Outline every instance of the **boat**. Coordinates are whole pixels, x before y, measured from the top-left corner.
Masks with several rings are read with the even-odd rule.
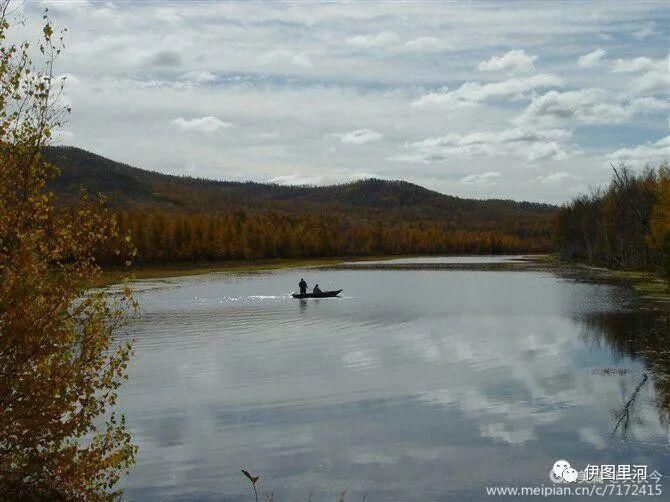
[[[319,293],[307,293],[303,294],[299,293],[292,293],[293,298],[299,299],[310,298],[319,298],[336,297],[342,292],[342,288],[341,290],[322,291]]]

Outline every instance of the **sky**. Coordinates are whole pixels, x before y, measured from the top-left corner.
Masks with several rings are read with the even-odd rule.
[[[21,4],[16,14],[27,20],[18,35],[37,33],[41,10],[46,6],[57,27],[67,27],[65,50],[57,65],[57,73],[67,77],[65,99],[72,107],[69,123],[56,137],[60,144],[74,145],[134,166],[168,173],[218,179],[267,181],[284,184],[327,184],[371,177],[408,180],[444,193],[477,198],[497,197],[560,203],[609,180],[612,163],[626,162],[635,170],[670,159],[670,55],[670,3],[666,2],[316,2],[134,2],[38,1]]]

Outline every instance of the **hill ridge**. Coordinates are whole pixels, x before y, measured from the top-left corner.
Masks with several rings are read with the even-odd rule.
[[[93,193],[101,192],[108,196],[112,204],[125,207],[142,206],[192,210],[227,210],[234,206],[246,206],[259,209],[263,206],[280,206],[275,209],[292,209],[290,205],[328,205],[362,207],[372,210],[386,210],[416,208],[423,205],[433,206],[441,211],[474,212],[489,211],[544,213],[553,213],[557,208],[549,204],[508,199],[482,199],[464,198],[439,192],[405,180],[397,179],[368,178],[328,185],[285,185],[252,181],[217,180],[198,177],[174,175],[140,168],[73,146],[50,146],[45,149],[44,158],[59,168],[62,173],[48,185],[62,201],[75,197],[81,185]]]

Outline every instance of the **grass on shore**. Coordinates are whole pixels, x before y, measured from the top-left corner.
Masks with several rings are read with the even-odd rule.
[[[588,279],[623,284],[631,288],[644,299],[657,303],[666,304],[664,308],[670,308],[670,279],[646,270],[624,270],[612,269],[567,261],[563,261],[555,255],[546,255],[537,259],[546,265],[560,269],[573,269],[576,274]]]
[[[670,282],[666,279],[648,272],[638,271],[613,271],[613,274],[620,279],[626,281],[637,292],[642,296],[651,300],[662,302],[670,302]]]

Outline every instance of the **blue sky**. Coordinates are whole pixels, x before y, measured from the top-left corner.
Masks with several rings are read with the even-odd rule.
[[[286,183],[331,183],[371,176],[406,179],[445,193],[471,197],[495,197],[560,202],[609,179],[609,164],[623,160],[636,169],[670,159],[668,53],[670,10],[667,2],[244,2],[27,2],[22,8],[30,30],[39,19],[39,10],[47,5],[57,25],[68,28],[65,51],[57,70],[68,77],[66,97],[73,109],[69,126],[60,132],[59,140],[147,169],[219,179],[248,179]]]

